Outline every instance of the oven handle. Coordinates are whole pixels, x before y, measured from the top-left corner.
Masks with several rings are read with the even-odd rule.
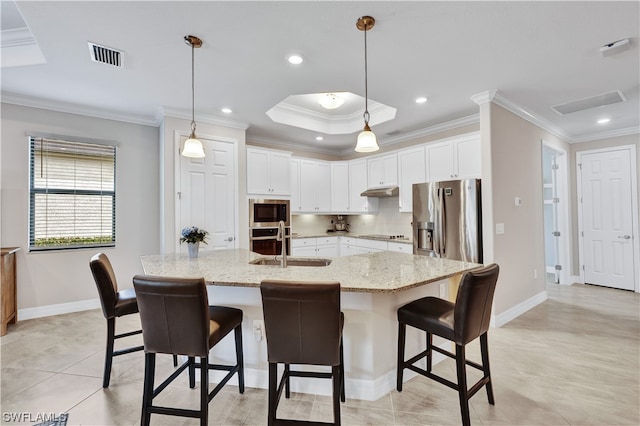
[[[276,236],[265,236],[263,237],[250,237],[250,240],[276,240]]]

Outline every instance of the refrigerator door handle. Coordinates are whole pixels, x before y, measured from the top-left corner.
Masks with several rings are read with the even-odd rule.
[[[445,233],[446,225],[446,209],[444,195],[444,189],[440,188],[438,192],[439,212],[439,221],[440,223],[438,228],[439,240],[439,245],[438,249],[440,257],[444,256],[446,248],[446,231]]]

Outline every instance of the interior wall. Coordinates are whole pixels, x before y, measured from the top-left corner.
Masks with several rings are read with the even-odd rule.
[[[498,263],[501,269],[499,282],[496,291],[493,311],[498,315],[546,291],[544,258],[542,176],[541,158],[542,152],[541,143],[543,139],[568,148],[567,144],[553,135],[499,106],[491,102],[489,111],[485,111],[484,117],[481,111],[481,129],[485,124],[482,120],[488,119],[490,128],[486,135],[482,132],[483,154],[490,156],[491,176],[489,182],[491,194],[491,223],[487,224],[485,229],[492,234],[492,253],[485,253],[485,264],[489,261]],[[494,226],[499,223],[504,224],[504,234],[496,234]],[[521,198],[523,204],[519,207],[515,206],[515,197]],[[483,161],[483,172],[486,167]],[[483,192],[486,186],[483,181]]]
[[[4,247],[22,247],[17,254],[17,304],[19,310],[23,309],[97,299],[96,288],[88,265],[91,257],[101,250],[108,255],[114,267],[120,288],[130,288],[132,275],[143,273],[139,255],[157,252],[158,243],[158,215],[154,206],[158,205],[158,128],[35,108],[6,104],[2,104],[1,155],[1,221],[0,244]],[[116,153],[116,247],[100,249],[80,249],[28,253],[29,187],[29,146],[26,135],[33,132],[80,138],[116,141],[118,145]]]
[[[571,225],[572,233],[576,237],[572,239],[572,274],[578,277],[580,268],[579,259],[579,243],[578,214],[579,216],[577,197],[577,177],[576,154],[581,151],[585,151],[599,149],[616,147],[626,145],[635,145],[636,149],[636,167],[640,167],[640,134],[630,135],[603,139],[573,144],[570,145],[569,157],[570,169],[569,183],[570,187],[574,189],[571,195],[571,205],[570,205],[572,221]],[[638,185],[638,200],[640,200],[640,185]]]
[[[176,159],[179,154],[175,139],[176,135],[188,137],[191,127],[191,120],[165,116],[161,126],[162,134],[160,138],[161,152],[158,162],[160,164],[158,173],[161,184],[162,192],[159,200],[160,222],[159,226],[162,244],[159,248],[160,253],[172,253],[176,251],[180,232],[176,227],[176,205],[178,188],[176,188]],[[246,150],[245,129],[234,128],[198,121],[197,134],[210,139],[222,138],[236,141],[238,183],[237,188],[238,197],[237,226],[238,231],[236,248],[249,248],[248,226],[248,199],[246,191]]]

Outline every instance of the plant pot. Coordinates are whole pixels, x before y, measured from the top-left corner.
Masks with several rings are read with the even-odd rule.
[[[199,246],[199,242],[194,242],[196,243],[189,243],[187,244],[188,248],[188,252],[189,258],[197,258],[198,256]]]

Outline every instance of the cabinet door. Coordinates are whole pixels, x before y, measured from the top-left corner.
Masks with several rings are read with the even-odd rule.
[[[384,166],[382,158],[375,158],[367,160],[367,168],[366,166],[367,174],[367,180],[368,188],[378,187],[383,186],[384,178]]]
[[[400,252],[405,253],[412,254],[413,250],[413,248],[412,244],[403,243],[389,242],[388,245],[388,250],[391,251]]]
[[[331,175],[330,164],[327,162],[316,162],[316,171],[315,175],[316,179],[315,185],[316,197],[316,212],[331,212]]]
[[[455,140],[454,141],[455,162],[457,171],[457,178],[461,179],[472,178],[481,178],[481,146],[479,136],[474,136],[474,137]]]
[[[315,245],[311,247],[300,247],[292,248],[292,255],[297,256],[308,256],[315,257],[316,255],[316,249]]]
[[[368,189],[367,178],[367,160],[356,160],[349,162],[349,195],[350,213],[371,213],[377,211],[377,199],[370,199],[367,197],[362,197],[360,194]]]
[[[350,244],[344,244],[340,246],[340,256],[347,256],[359,254],[361,253],[359,249],[356,245]]]
[[[247,149],[247,193],[252,194],[270,194],[269,177],[269,153],[265,151],[259,151]]]
[[[316,178],[315,174],[316,170],[316,162],[314,161],[301,159],[300,162],[300,204],[302,212],[316,212],[316,193],[315,188]]]
[[[334,257],[338,256],[338,246],[336,245],[325,245],[323,246],[318,246],[316,250],[316,255],[322,257]]]
[[[289,154],[272,153],[270,154],[269,175],[271,194],[276,195],[291,195],[290,182],[290,160],[291,158]]]
[[[300,187],[300,160],[296,159],[290,159],[290,179],[291,195],[290,206],[292,213],[296,213],[301,212]]]
[[[438,181],[450,180],[455,178],[453,166],[453,146],[451,141],[443,142],[426,145],[426,157],[429,182]]]
[[[334,213],[349,213],[349,166],[348,162],[333,162],[331,165],[331,211]]]
[[[423,146],[419,148],[403,151],[398,154],[399,172],[399,210],[402,212],[412,212],[412,185],[415,183],[421,183],[426,182],[426,167],[425,150]]]
[[[391,186],[398,185],[398,165],[397,154],[393,154],[388,156],[382,157],[383,169],[383,186]]]

